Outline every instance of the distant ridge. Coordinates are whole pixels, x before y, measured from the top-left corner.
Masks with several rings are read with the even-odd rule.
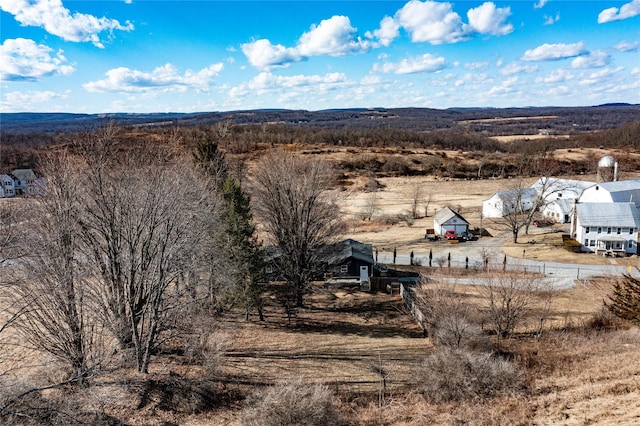
[[[488,108],[463,107],[439,109],[408,107],[404,108],[357,108],[331,109],[315,111],[279,109],[265,109],[218,112],[173,113],[116,113],[94,114],[59,113],[0,113],[0,132],[21,133],[73,132],[93,129],[112,121],[124,126],[189,126],[212,125],[221,121],[231,121],[239,125],[271,123],[286,125],[325,128],[372,129],[381,128],[392,128],[421,131],[462,128],[469,130],[486,130],[487,126],[498,125],[483,123],[484,128],[470,127],[469,122],[494,118],[549,116],[555,117],[545,121],[545,127],[557,129],[557,131],[593,130],[617,127],[628,122],[640,120],[640,104],[610,103],[601,105],[581,107],[534,107]]]

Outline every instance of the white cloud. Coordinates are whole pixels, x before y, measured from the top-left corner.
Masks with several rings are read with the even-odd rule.
[[[329,19],[323,20],[317,25],[312,25],[309,31],[301,35],[296,47],[287,47],[279,44],[274,45],[267,39],[263,39],[241,45],[242,50],[252,66],[259,69],[268,70],[275,67],[286,67],[292,63],[304,60],[308,57],[325,55],[330,56],[343,56],[348,54],[365,52],[374,47],[371,41],[355,36],[356,29],[352,27],[348,17],[336,15]]]
[[[501,85],[492,87],[488,92],[488,96],[498,95],[502,95],[514,93],[516,91],[515,87],[517,86],[518,81],[518,77],[514,77],[507,79],[503,80]]]
[[[527,61],[548,61],[559,60],[579,56],[586,53],[583,42],[579,42],[572,44],[544,44],[539,46],[534,49],[528,50],[523,55],[522,60]]]
[[[560,14],[558,11],[555,16],[551,16],[545,15],[545,18],[544,25],[552,25],[559,21],[560,19]]]
[[[135,93],[159,91],[185,92],[190,89],[202,91],[208,90],[210,83],[223,69],[223,64],[219,62],[197,72],[188,70],[181,76],[176,67],[171,64],[158,67],[149,73],[122,67],[109,70],[105,79],[87,83],[82,86],[89,92],[114,92]]]
[[[534,65],[524,64],[518,61],[513,61],[503,67],[499,71],[501,75],[506,76],[513,75],[521,73],[531,73],[537,71],[538,67]]]
[[[617,68],[605,68],[599,71],[594,72],[585,77],[581,80],[579,84],[583,86],[601,85],[608,81],[617,74],[624,68],[619,67]]]
[[[66,75],[70,74],[74,71],[74,67],[68,64],[67,60],[64,56],[62,50],[52,55],[53,50],[47,46],[41,44],[37,44],[32,40],[21,38],[16,39],[7,39],[0,47],[0,63],[2,63],[2,67],[0,67],[0,80],[11,81],[35,81],[45,77],[56,75]]]
[[[396,12],[395,19],[411,36],[412,41],[417,42],[428,42],[435,45],[446,43],[453,43],[469,39],[469,30],[468,26],[462,22],[460,16],[452,10],[452,3],[442,2],[411,0]]]
[[[308,75],[278,76],[268,72],[262,72],[249,81],[229,89],[229,97],[234,101],[256,95],[264,96],[269,95],[279,96],[280,101],[288,101],[302,95],[309,96],[310,94],[317,95],[322,95],[334,90],[347,87],[352,85],[344,73],[328,73],[324,75]]]
[[[496,8],[495,4],[491,2],[486,2],[476,8],[469,9],[467,13],[469,21],[469,25],[472,29],[481,34],[487,34],[499,36],[508,34],[513,31],[513,25],[505,22],[511,14],[510,8]]]
[[[599,13],[597,23],[606,23],[614,21],[621,20],[633,17],[640,15],[640,0],[633,0],[630,2],[625,4],[619,8],[615,7],[608,8],[603,10]]]
[[[380,28],[373,31],[373,33],[368,32],[364,35],[369,38],[376,38],[381,46],[389,46],[393,40],[399,36],[399,30],[400,26],[396,20],[389,16],[385,16],[380,23]]]
[[[124,25],[114,19],[109,19],[105,17],[99,18],[91,15],[80,13],[71,14],[70,10],[62,6],[61,0],[0,0],[0,9],[13,15],[17,21],[26,26],[42,27],[49,33],[57,36],[67,41],[80,42],[90,41],[96,46],[102,48],[104,47],[99,37],[100,33],[104,31],[112,32],[114,30],[130,31],[134,29],[133,24],[127,21]]]
[[[50,91],[34,91],[22,92],[14,91],[16,92],[5,93],[2,107],[8,111],[33,111],[37,109],[36,105],[45,103],[57,99],[65,99],[69,97],[69,92],[62,93],[58,93]]]
[[[545,83],[549,84],[552,83],[559,83],[567,81],[572,79],[575,77],[567,70],[563,69],[553,70],[550,74],[546,75],[548,76],[536,78],[536,83]]]
[[[427,72],[434,72],[446,68],[446,61],[444,57],[435,56],[427,53],[420,56],[404,59],[396,63],[374,64],[374,71],[385,73],[404,74]]]
[[[302,35],[298,42],[297,51],[303,56],[318,56],[322,55],[335,56],[343,56],[347,54],[365,52],[371,48],[370,42],[353,36],[357,29],[352,27],[349,18],[345,16],[334,16],[329,19],[323,20],[317,25],[312,25],[310,30]]]
[[[543,8],[548,2],[548,0],[539,0],[538,2],[534,3],[534,8],[537,9]]]
[[[627,41],[622,41],[614,46],[613,45],[613,49],[617,51],[624,52],[634,52],[638,50],[640,46],[640,41],[629,42]]]
[[[606,66],[611,62],[611,56],[607,53],[603,51],[591,51],[588,55],[580,56],[574,59],[571,64],[572,68],[598,68]]]
[[[484,68],[488,67],[489,63],[489,62],[484,61],[486,62],[480,62],[466,63],[464,66],[465,69],[471,70],[475,70]]]
[[[298,51],[294,48],[287,48],[281,44],[273,45],[268,39],[263,39],[244,44],[240,47],[252,66],[262,69],[268,69],[272,67],[285,66],[292,62],[300,61],[302,58]]]

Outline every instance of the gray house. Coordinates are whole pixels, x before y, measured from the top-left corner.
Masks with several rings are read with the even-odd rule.
[[[359,242],[352,239],[347,239],[330,247],[326,259],[328,266],[328,275],[333,278],[352,279],[358,279],[361,283],[368,282],[373,273],[374,258],[372,245]]]

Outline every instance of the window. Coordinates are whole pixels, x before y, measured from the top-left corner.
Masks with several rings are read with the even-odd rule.
[[[621,232],[621,228],[618,227],[617,230],[617,234],[620,234]]]
[[[590,241],[589,239],[585,239],[585,242],[584,244],[587,248],[589,245]]]
[[[596,241],[597,240],[593,239],[591,240],[590,241],[589,247],[590,245],[590,247],[594,247],[596,242]]]
[[[348,271],[348,264],[344,264],[340,266],[340,273],[347,273]]]
[[[629,229],[629,234],[633,234],[634,232],[634,228],[633,227]]]
[[[597,228],[597,232],[599,235],[602,231],[602,228],[600,227]]]
[[[633,248],[633,240],[628,240],[628,248]]]
[[[273,272],[273,267],[271,265],[267,265],[265,268],[265,272],[268,274],[274,273]]]
[[[590,231],[590,227],[588,226],[586,227],[585,228],[585,234],[588,234]]]
[[[611,234],[611,229],[613,228],[609,227],[607,229],[607,234]]]

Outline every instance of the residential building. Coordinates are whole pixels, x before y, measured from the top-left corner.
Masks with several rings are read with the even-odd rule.
[[[575,239],[582,244],[582,251],[608,255],[629,255],[636,254],[638,250],[638,229],[640,225],[640,214],[634,202],[612,202],[608,203],[602,202],[581,202],[576,204],[576,212],[573,225]]]

